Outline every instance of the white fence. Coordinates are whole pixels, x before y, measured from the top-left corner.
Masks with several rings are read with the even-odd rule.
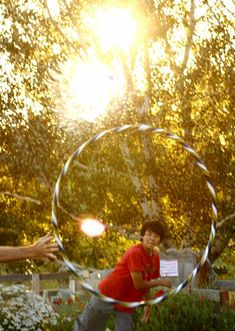
[[[55,295],[59,291],[66,295],[73,294],[80,291],[86,292],[82,288],[77,278],[67,271],[63,271],[65,272],[25,275],[0,275],[0,283],[7,282],[19,283],[20,282],[31,281],[33,292],[38,294],[43,292],[45,296]],[[170,249],[165,254],[160,252],[160,259],[165,262],[161,265],[162,277],[171,277],[173,285],[176,286],[182,282],[192,271],[195,267],[199,259],[197,255],[191,249],[186,249],[179,251],[174,249]],[[94,270],[81,270],[80,274],[82,279],[95,288],[97,287],[99,281],[107,275],[112,270]],[[54,280],[58,281],[59,285],[57,289],[50,289],[41,291],[41,282],[48,280]],[[193,281],[190,285],[190,289],[198,288],[198,282],[200,275],[198,276]],[[234,291],[235,285],[235,281],[228,284]],[[218,288],[225,287],[218,283],[217,283]]]

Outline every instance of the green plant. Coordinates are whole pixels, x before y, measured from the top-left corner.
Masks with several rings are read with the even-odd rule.
[[[235,306],[232,310],[231,308],[227,306],[223,306],[217,316],[218,316],[216,323],[216,329],[214,330],[219,331],[221,330],[226,331],[235,331]]]
[[[148,324],[142,324],[140,321],[142,313],[141,309],[138,308],[134,316],[135,330],[142,331],[182,331],[180,330],[189,331],[221,331],[219,330],[228,331],[235,331],[235,312],[232,308],[220,307],[220,304],[213,302],[202,296],[199,296],[192,294],[181,293],[156,306],[153,306],[150,320]]]
[[[143,325],[140,321],[143,313],[143,308],[138,308],[134,314],[134,331],[190,331],[235,331],[235,310],[230,307],[222,306],[218,303],[212,302],[205,297],[194,294],[180,293],[175,296],[158,305],[152,306],[151,317],[149,323]],[[59,296],[55,298],[53,305],[59,316],[57,320],[57,325],[48,327],[45,331],[70,331],[72,330],[75,318],[82,312],[84,305],[84,300],[77,297],[74,302],[70,298],[64,299]],[[114,331],[114,322],[112,317],[107,322],[103,331]]]
[[[82,311],[84,307],[84,304],[80,297],[76,296],[74,300],[70,297],[66,298],[63,298],[61,294],[58,294],[57,296],[53,298],[52,303],[53,309],[57,312],[58,316],[57,323],[56,325],[52,325],[45,331],[72,331],[74,322],[77,317]]]

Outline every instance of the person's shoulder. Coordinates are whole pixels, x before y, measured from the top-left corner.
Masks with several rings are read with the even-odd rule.
[[[133,246],[128,249],[127,252],[128,254],[135,253],[141,253],[142,251],[142,244],[137,244]]]
[[[158,259],[160,258],[160,255],[158,250],[156,249],[154,249],[153,252],[153,256]]]

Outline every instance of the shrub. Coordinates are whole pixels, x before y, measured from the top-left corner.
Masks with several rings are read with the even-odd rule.
[[[235,331],[235,311],[234,307],[233,309],[227,306],[223,306],[222,308],[221,306],[221,310],[219,314],[216,322],[216,326],[215,330],[218,331],[222,331],[220,330],[227,331]]]
[[[57,321],[57,316],[53,309],[50,305],[44,303],[43,299],[39,296],[34,294],[27,289],[24,285],[18,285],[6,286],[0,285],[0,331],[20,330],[21,331],[44,331],[48,325],[56,325]]]
[[[49,331],[70,331],[74,328],[73,327],[75,320],[77,317],[82,311],[84,307],[84,304],[78,296],[75,300],[73,300],[69,297],[67,298],[63,298],[59,293],[57,296],[53,298],[52,303],[54,309],[58,314],[57,324],[56,326],[52,326],[46,330]]]
[[[159,305],[153,306],[150,321],[146,324],[142,324],[140,320],[143,313],[143,309],[137,309],[134,315],[135,331],[182,331],[180,330],[189,331],[231,331],[235,331],[235,312],[233,309],[225,307],[220,308],[220,305],[209,300],[204,297],[200,297],[196,295],[183,293],[179,293],[174,297],[170,298]]]

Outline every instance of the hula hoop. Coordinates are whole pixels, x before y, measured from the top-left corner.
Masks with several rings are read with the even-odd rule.
[[[178,136],[174,134],[166,132],[164,129],[154,127],[150,125],[141,124],[139,125],[125,125],[106,130],[92,137],[82,144],[69,158],[65,164],[57,180],[55,187],[52,204],[52,219],[55,239],[58,245],[65,263],[69,270],[77,276],[82,287],[95,295],[103,301],[108,303],[121,305],[125,307],[132,308],[147,305],[154,305],[159,303],[176,294],[189,284],[195,277],[207,259],[211,246],[216,234],[217,211],[216,202],[216,195],[215,190],[211,182],[209,172],[204,164],[195,150],[186,143]],[[103,137],[110,133],[138,133],[136,132],[147,133],[153,133],[160,134],[177,142],[194,158],[197,165],[205,178],[211,197],[212,202],[211,203],[212,217],[211,230],[208,242],[200,261],[186,279],[175,288],[161,296],[148,301],[132,302],[126,302],[113,299],[102,294],[87,283],[82,279],[72,262],[69,261],[58,232],[57,207],[59,207],[59,195],[61,183],[74,159],[78,157],[87,146],[94,143]]]

